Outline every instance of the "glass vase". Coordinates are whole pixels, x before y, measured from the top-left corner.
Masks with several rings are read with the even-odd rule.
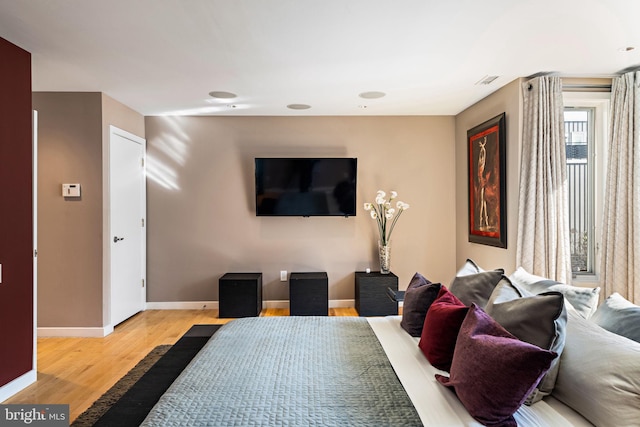
[[[378,241],[378,248],[380,267],[380,274],[389,274],[391,269],[390,265],[391,263],[391,241],[388,241],[386,245],[383,245],[382,242]]]

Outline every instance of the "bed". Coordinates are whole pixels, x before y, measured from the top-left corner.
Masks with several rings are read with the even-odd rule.
[[[237,319],[227,324],[217,332],[163,396],[144,421],[143,426],[395,426],[478,426],[483,425],[471,417],[454,392],[437,382],[434,375],[444,373],[431,366],[418,347],[418,340],[401,328],[401,316],[372,318],[312,317],[269,317]],[[519,426],[588,426],[593,425],[567,406],[549,396],[531,406],[524,405],[513,415]]]

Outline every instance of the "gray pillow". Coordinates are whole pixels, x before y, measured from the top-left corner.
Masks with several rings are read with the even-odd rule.
[[[594,323],[583,318],[572,310],[568,312],[566,344],[561,359],[561,365],[553,395],[559,400],[571,407],[597,426],[628,426],[637,425],[640,418],[640,344],[606,330]]]
[[[600,287],[590,288],[568,285],[539,276],[531,274],[526,271],[520,266],[509,278],[513,284],[525,289],[530,292],[536,294],[549,291],[557,291],[562,293],[569,304],[570,308],[574,308],[584,319],[589,319],[593,314],[597,308],[599,300]]]
[[[598,308],[590,320],[607,330],[640,343],[640,306],[634,304],[627,300],[618,293],[614,293],[607,298]]]
[[[544,349],[553,351],[560,355],[564,349],[566,333],[567,312],[564,306],[564,296],[559,292],[550,292],[534,295],[513,285],[505,276],[502,281],[497,285],[487,305],[486,312],[508,331],[519,339]],[[550,368],[527,398],[525,404],[533,404],[551,393],[555,385],[559,367],[559,357],[552,361]]]
[[[421,337],[422,331],[426,315],[429,308],[438,295],[441,285],[432,283],[419,273],[415,273],[405,292],[403,304],[401,326],[404,329],[413,337]]]
[[[456,276],[453,280],[449,288],[450,292],[463,302],[466,306],[470,306],[474,302],[480,307],[484,309],[495,287],[503,277],[503,270],[499,269],[492,271],[488,271],[460,276]]]

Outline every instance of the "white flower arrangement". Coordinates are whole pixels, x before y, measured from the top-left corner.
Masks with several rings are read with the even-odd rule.
[[[392,208],[392,201],[397,198],[397,192],[393,191],[390,192],[390,198],[387,200],[385,199],[386,195],[385,191],[379,190],[376,196],[375,203],[364,203],[364,210],[369,211],[372,218],[377,220],[377,223],[380,235],[380,244],[383,246],[387,246],[390,241],[392,232],[402,212],[409,209],[410,205],[401,201],[396,201],[396,208]],[[391,224],[388,228],[387,223],[388,220],[392,220]]]

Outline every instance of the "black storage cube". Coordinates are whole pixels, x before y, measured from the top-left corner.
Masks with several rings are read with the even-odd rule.
[[[312,273],[291,273],[289,281],[290,315],[295,316],[328,316],[328,278],[326,272],[314,272]]]
[[[258,317],[262,309],[262,273],[225,273],[219,280],[219,318]]]
[[[355,272],[355,301],[356,309],[360,316],[377,316],[398,315],[398,303],[390,298],[387,291],[387,287],[397,292],[398,288],[398,278],[394,273],[382,274],[379,272]]]

